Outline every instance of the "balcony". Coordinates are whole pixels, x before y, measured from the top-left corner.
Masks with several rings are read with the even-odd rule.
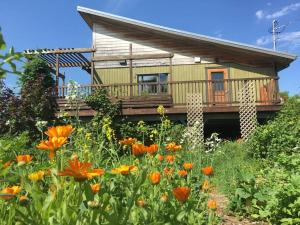
[[[274,78],[249,78],[245,79],[237,79],[215,80],[211,81],[205,80],[183,81],[177,81],[162,83],[159,84],[150,82],[141,84],[135,83],[131,84],[127,83],[113,84],[105,85],[107,84],[82,85],[77,90],[84,96],[88,96],[96,90],[102,88],[106,88],[112,100],[118,99],[121,103],[123,113],[140,113],[141,114],[155,112],[155,108],[159,105],[164,105],[170,113],[175,112],[182,113],[186,112],[186,101],[187,93],[199,93],[202,95],[204,107],[206,112],[238,110],[239,100],[239,94],[242,88],[249,82],[254,82],[255,92],[255,98],[258,108],[275,109],[270,106],[274,106],[279,107],[281,102],[278,91],[278,79]],[[55,94],[61,107],[67,102],[63,98],[67,96],[69,91],[66,85],[58,88]],[[88,108],[83,102],[82,105],[82,110]]]

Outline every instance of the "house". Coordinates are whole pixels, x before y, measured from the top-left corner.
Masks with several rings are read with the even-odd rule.
[[[278,72],[286,68],[296,59],[294,55],[230,41],[205,36],[173,29],[118,16],[82,7],[77,7],[78,12],[90,28],[92,37],[92,49],[64,49],[48,51],[42,57],[56,69],[58,86],[59,70],[60,65],[81,66],[91,73],[91,84],[80,88],[89,95],[95,88],[103,87],[109,90],[110,95],[122,99],[122,115],[134,119],[141,117],[151,119],[157,115],[156,107],[163,104],[166,108],[166,112],[172,119],[184,120],[186,116],[187,93],[201,93],[206,120],[217,121],[227,119],[237,119],[239,107],[239,93],[242,87],[249,81],[254,82],[255,90],[255,99],[259,118],[263,118],[279,110],[282,103],[279,95],[278,78]],[[80,112],[80,116],[91,116],[95,113],[84,105]],[[67,87],[58,87],[58,96],[63,98],[67,91]],[[81,52],[91,52],[91,60],[83,59]],[[73,59],[67,58],[74,53]]]

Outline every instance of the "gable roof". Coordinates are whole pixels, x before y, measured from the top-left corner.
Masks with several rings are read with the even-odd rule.
[[[292,54],[268,49],[246,44],[226,40],[188,32],[161,26],[128,18],[119,16],[104,12],[78,6],[77,10],[92,30],[94,23],[102,23],[109,24],[114,27],[121,27],[128,28],[128,31],[149,33],[154,35],[158,35],[185,43],[191,45],[198,47],[199,53],[203,56],[210,53],[210,56],[215,55],[217,59],[245,64],[255,66],[271,66],[275,65],[278,71],[287,67],[298,57]]]

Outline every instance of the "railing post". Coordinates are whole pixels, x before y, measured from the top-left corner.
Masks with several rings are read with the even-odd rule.
[[[132,54],[132,43],[130,43],[129,48],[130,58],[129,62],[130,78],[130,97],[134,96],[133,95],[133,85],[132,87],[133,81],[133,69]]]

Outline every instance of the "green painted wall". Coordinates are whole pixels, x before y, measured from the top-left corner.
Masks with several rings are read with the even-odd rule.
[[[271,68],[256,68],[232,64],[226,64],[222,65],[218,64],[195,64],[191,65],[173,65],[172,70],[172,82],[180,81],[203,80],[207,80],[207,69],[212,68],[228,68],[229,79],[254,78],[267,78],[271,76],[275,76],[274,70]],[[130,83],[129,72],[129,68],[107,68],[105,69],[96,69],[94,83],[113,84]],[[185,104],[186,100],[186,92],[201,92],[204,100],[208,99],[208,90],[206,84],[181,84],[180,83],[172,85],[172,91],[174,103]],[[133,83],[137,84],[137,75],[142,74],[165,73],[169,73],[169,66],[151,66],[147,67],[141,67],[133,68]],[[229,83],[227,88],[231,90],[227,97],[236,102],[238,99],[237,91],[242,85],[242,83]],[[125,85],[117,88],[111,88],[111,94],[121,96],[128,96],[130,91],[129,86]],[[259,96],[260,87],[267,82],[260,81],[256,83],[257,89],[257,95]],[[135,85],[132,90],[134,95],[138,95],[138,86]],[[170,86],[168,90],[171,90]]]

